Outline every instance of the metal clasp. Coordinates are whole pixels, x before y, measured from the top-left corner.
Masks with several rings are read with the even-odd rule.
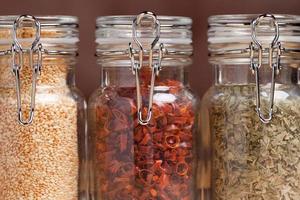
[[[11,47],[12,63],[12,70],[15,77],[16,86],[17,102],[18,120],[20,124],[25,125],[32,123],[34,115],[35,105],[35,101],[36,87],[37,79],[41,72],[42,62],[42,45],[40,42],[41,26],[39,21],[34,17],[30,15],[22,15],[15,20],[13,26],[13,43]],[[24,61],[23,54],[28,52],[29,56],[29,67],[32,68],[32,82],[31,91],[30,108],[29,115],[28,119],[23,119],[22,103],[21,94],[21,85],[20,74],[24,65]],[[21,25],[25,22],[28,28],[28,23],[31,23],[33,28],[35,28],[35,38],[30,47],[26,48],[22,47],[22,46],[18,39],[17,32],[20,27],[24,27]],[[35,61],[34,59],[34,54],[38,55]]]
[[[282,49],[281,44],[278,40],[279,38],[279,27],[277,22],[275,16],[268,14],[264,14],[259,16],[259,17],[252,21],[252,28],[251,26],[252,34],[251,32],[252,41],[250,45],[250,67],[252,71],[255,75],[256,83],[256,111],[258,115],[260,120],[264,123],[268,123],[272,120],[273,114],[274,99],[275,87],[275,81],[276,75],[280,74],[280,61]],[[272,71],[271,84],[269,102],[269,108],[267,116],[262,113],[261,108],[261,98],[259,74],[259,70],[262,65],[263,54],[264,50],[268,52],[268,64]],[[270,18],[270,20],[275,29],[275,35],[269,47],[264,49],[261,42],[258,41],[256,33],[256,28],[261,22],[264,18]],[[273,60],[274,52],[276,54],[275,63]],[[258,56],[255,59],[255,51]]]
[[[139,124],[143,125],[147,125],[151,119],[152,115],[153,96],[154,90],[154,85],[156,76],[158,76],[161,69],[161,64],[165,51],[164,45],[161,42],[159,46],[158,61],[153,63],[153,50],[157,43],[160,37],[160,23],[155,14],[151,12],[143,12],[136,17],[133,21],[132,28],[132,36],[134,41],[138,47],[138,51],[134,50],[132,43],[129,43],[129,55],[131,62],[131,68],[132,72],[135,76],[136,81],[137,97],[137,112],[138,120]],[[149,62],[149,67],[152,71],[151,72],[151,78],[150,89],[149,100],[146,117],[147,118],[143,119],[143,112],[142,99],[140,83],[139,74],[139,70],[143,67],[144,55],[146,54],[146,50],[148,50]],[[151,19],[153,24],[155,33],[155,37],[151,44],[149,45],[148,49],[144,48],[142,44],[138,38],[137,28],[141,26],[143,19]],[[140,57],[138,61],[135,60],[135,55],[136,51]]]

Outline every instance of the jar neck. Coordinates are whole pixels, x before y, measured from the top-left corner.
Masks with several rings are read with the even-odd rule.
[[[70,86],[74,86],[75,84],[74,65],[77,59],[73,56],[61,56],[57,55],[55,56],[51,56],[45,55],[43,57],[42,64],[41,73],[38,77],[36,84],[37,88],[59,87]],[[0,75],[0,88],[15,88],[16,84],[15,77],[13,73],[12,74],[11,57],[9,56],[2,56],[0,59],[0,69],[2,73]],[[24,64],[20,71],[20,78],[21,88],[26,89],[30,88],[32,84],[32,79],[33,71],[29,64],[29,59],[24,55]]]
[[[103,67],[102,70],[101,87],[136,87],[136,77],[131,71],[130,67]],[[159,86],[166,85],[169,81],[173,81],[178,83],[183,86],[188,85],[187,78],[188,75],[187,68],[183,66],[176,66],[169,67],[165,66],[160,72],[158,76],[156,76],[155,82],[155,86]],[[151,79],[151,70],[145,67],[140,70],[139,76],[141,85],[150,85]]]
[[[255,76],[250,69],[248,65],[220,65],[214,65],[215,71],[215,85],[241,85],[256,84]],[[287,65],[283,65],[279,73],[276,77],[275,81],[280,84],[289,85],[295,85],[299,83],[299,76],[300,74],[298,69]],[[259,71],[260,79],[260,84],[266,84],[271,83],[272,73],[272,69],[266,65],[262,65]]]

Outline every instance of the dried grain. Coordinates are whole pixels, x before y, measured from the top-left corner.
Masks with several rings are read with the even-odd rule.
[[[39,80],[36,95],[36,107],[34,120],[32,124],[28,126],[23,126],[18,123],[17,119],[16,94],[14,84],[14,78],[11,72],[8,57],[2,57],[0,68],[1,72],[0,77],[0,199],[7,200],[78,200],[78,181],[79,167],[77,118],[78,112],[78,104],[72,95],[72,91],[66,83],[67,74],[69,73],[69,65],[67,65],[67,58],[59,57],[46,58],[52,60],[44,63],[42,74]],[[26,64],[21,72],[22,74],[22,94],[24,101],[23,107],[28,109],[31,80],[31,70]]]

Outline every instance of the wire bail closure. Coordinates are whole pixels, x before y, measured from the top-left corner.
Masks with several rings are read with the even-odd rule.
[[[152,112],[153,98],[155,79],[157,75],[158,76],[161,69],[161,63],[166,50],[161,42],[159,45],[158,59],[157,63],[153,62],[153,50],[157,43],[160,37],[160,23],[155,14],[147,11],[140,14],[133,20],[132,29],[132,36],[134,41],[138,47],[138,50],[134,50],[133,46],[131,42],[129,44],[129,55],[131,63],[131,68],[133,75],[135,75],[136,82],[137,96],[137,112],[138,120],[139,124],[143,125],[147,125],[150,121],[152,116]],[[139,72],[143,66],[144,56],[148,52],[149,60],[149,66],[148,66],[151,70],[151,76],[150,91],[146,117],[147,118],[143,119],[143,114],[142,97],[140,83]],[[143,19],[151,19],[154,27],[155,35],[154,39],[147,49],[144,48],[138,37],[137,29],[141,26]],[[138,53],[139,58],[137,62],[135,59],[135,53]]]
[[[43,48],[40,42],[41,28],[40,22],[33,16],[29,15],[22,15],[14,21],[12,35],[13,33],[13,43],[11,47],[12,65],[12,70],[15,77],[16,86],[17,102],[18,120],[21,125],[28,125],[32,123],[34,115],[35,107],[35,99],[37,79],[41,72],[42,62],[42,56]],[[25,52],[29,54],[29,66],[32,70],[32,79],[31,94],[29,115],[27,119],[23,118],[22,102],[21,95],[21,85],[20,74],[24,65],[24,60],[23,56]],[[23,25],[21,24],[30,22],[35,30],[35,38],[32,43],[30,47],[26,48],[22,47],[22,46],[18,39],[17,32],[20,27]],[[36,53],[37,56],[36,61],[34,58]]]
[[[268,124],[272,120],[273,114],[274,99],[275,87],[275,80],[276,76],[280,73],[281,66],[280,65],[281,54],[283,49],[280,42],[278,41],[279,37],[279,27],[276,19],[274,15],[268,14],[264,14],[259,16],[259,17],[252,21],[251,32],[252,41],[250,44],[250,68],[255,75],[256,85],[256,111],[261,122]],[[263,54],[265,51],[268,52],[268,66],[272,69],[271,82],[270,94],[269,101],[269,108],[267,116],[262,113],[261,106],[261,100],[260,81],[259,70],[262,65]],[[261,21],[266,18],[270,18],[270,22],[271,22],[275,29],[275,34],[273,39],[271,43],[268,47],[264,49],[262,43],[258,41],[256,31],[257,26],[261,23]],[[274,63],[273,60],[274,52],[276,55]],[[255,58],[255,52],[258,55]]]

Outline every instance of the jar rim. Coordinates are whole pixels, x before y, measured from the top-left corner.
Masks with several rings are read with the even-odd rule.
[[[39,15],[34,17],[41,23],[41,26],[51,26],[49,27],[56,26],[65,26],[78,27],[78,17],[74,16],[64,15]],[[0,18],[0,28],[5,28],[12,27],[13,25],[13,23],[18,16],[19,15],[1,15]]]
[[[260,14],[225,14],[223,15],[215,15],[209,16],[208,21],[209,25],[216,24],[232,24],[237,23],[235,24],[249,25],[253,19],[255,19]],[[284,14],[274,14],[275,17],[278,21],[280,23],[298,24],[299,27],[300,25],[300,16],[296,15]]]
[[[107,16],[101,16],[97,17],[96,22],[97,28],[100,27],[107,26],[124,25],[131,26],[132,24],[133,19],[137,16],[133,15],[109,15]],[[170,16],[160,15],[156,17],[159,19],[157,20],[159,20],[162,27],[182,26],[188,26],[192,24],[192,20],[190,17],[180,16]]]

